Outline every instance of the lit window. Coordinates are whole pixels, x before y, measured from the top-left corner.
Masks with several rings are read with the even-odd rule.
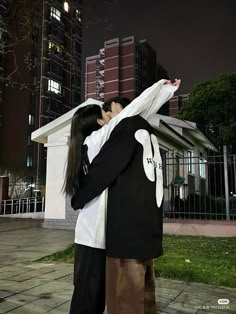
[[[76,8],[75,15],[79,20],[81,23],[81,14],[79,10],[77,9]]]
[[[27,156],[27,167],[32,167],[32,156]]]
[[[65,1],[64,4],[64,10],[67,12],[69,12],[69,5],[67,1]]]
[[[28,123],[31,127],[32,126],[34,125],[34,115],[30,114],[29,113],[28,119]]]
[[[206,160],[205,160],[201,158],[199,160],[199,167],[200,177],[205,178],[206,178]]]
[[[61,20],[61,12],[56,8],[52,6],[51,8],[50,15],[59,21]]]
[[[61,54],[62,53],[62,49],[61,46],[60,46],[57,44],[51,41],[49,41],[48,46],[50,52]]]
[[[188,168],[188,173],[192,173],[193,172],[192,169],[192,151],[188,151],[188,156],[187,160]]]
[[[53,80],[49,80],[48,83],[48,91],[49,91],[53,92],[57,94],[61,94],[61,84],[60,84]]]

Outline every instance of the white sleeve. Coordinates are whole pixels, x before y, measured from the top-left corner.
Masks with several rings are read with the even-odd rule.
[[[108,139],[111,133],[117,124],[124,118],[133,116],[139,114],[146,119],[159,110],[161,106],[171,98],[177,89],[177,87],[169,85],[164,85],[165,81],[164,79],[157,82],[150,87],[145,90],[141,95],[136,98],[117,115],[111,119],[109,123],[98,130],[93,132],[91,135],[86,138],[84,144],[88,145],[88,156],[90,163],[97,154],[98,154],[101,148]]]
[[[174,94],[177,89],[177,87],[172,85],[166,84],[162,86],[158,95],[158,96],[148,102],[148,105],[143,106],[143,110],[140,113],[141,116],[145,119],[147,119],[154,114],[158,113],[157,112],[162,106],[164,104],[170,99],[172,98]]]

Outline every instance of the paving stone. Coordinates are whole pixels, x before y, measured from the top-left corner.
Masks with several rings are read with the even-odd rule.
[[[171,301],[167,298],[163,297],[156,297],[157,308],[160,310],[164,310],[168,305],[170,302]]]
[[[168,298],[170,301],[175,299],[181,292],[181,290],[176,289],[172,289],[172,287],[168,289],[167,287],[165,288],[158,287],[158,285],[156,285],[157,289],[156,296],[157,294],[157,299],[159,295],[160,296],[164,295],[169,297]]]
[[[68,271],[70,268],[67,266],[59,264],[50,264],[50,266],[45,266],[41,268],[37,269],[31,269],[27,267],[22,268],[21,272],[18,271],[18,273],[16,272],[12,274],[10,271],[6,273],[5,278],[7,278],[10,280],[19,281],[19,282],[28,280],[30,279],[39,277],[43,279],[52,278],[54,273],[55,279],[59,273],[60,270],[67,269],[67,275],[71,271]],[[42,275],[46,274],[46,276]],[[1,279],[1,274],[0,277]]]
[[[41,297],[31,302],[24,305],[24,308],[29,311],[35,311],[39,313],[45,313],[56,308],[57,307],[65,303],[67,300],[66,301],[60,298],[58,298],[54,296],[53,298],[44,296],[41,296]]]
[[[197,309],[190,305],[183,302],[179,302],[173,301],[175,302],[171,302],[165,309],[165,313],[166,312],[169,314],[179,314],[184,313],[189,314],[193,314],[197,313]]]
[[[17,314],[68,314],[73,288],[73,265],[62,263],[48,263],[36,261],[37,259],[63,249],[73,242],[74,232],[62,230],[54,230],[32,227],[17,229],[17,224],[15,229],[6,227],[4,231],[0,231],[1,235],[0,252],[0,313]],[[176,280],[172,280],[161,278],[157,278],[155,282],[156,286],[156,297],[158,310],[158,314],[236,314],[236,289],[221,287],[216,287],[199,283],[188,283]],[[229,309],[216,309],[217,301],[220,298],[226,298],[230,300]],[[208,305],[208,309],[202,307]]]
[[[8,297],[4,298],[4,302],[1,302],[0,305],[0,313],[6,313],[13,309],[17,308],[35,299],[36,298],[26,294],[15,294],[15,295]]]
[[[17,308],[16,308],[10,311],[9,313],[12,314],[42,314],[42,311],[41,310],[37,310],[33,309],[32,308],[28,309],[24,306],[22,306]],[[65,313],[63,314],[68,314],[66,313]]]
[[[62,314],[69,313],[70,305],[70,301],[68,301],[59,306],[55,308],[48,312],[48,314]]]
[[[63,291],[69,287],[73,286],[71,285],[73,284],[69,284],[61,282],[54,281],[50,281],[46,283],[30,289],[29,288],[28,292],[30,295],[41,296],[41,295],[51,297],[51,294],[61,292],[59,291]]]
[[[175,300],[176,301],[181,303],[184,302],[189,304],[192,305],[200,306],[201,305],[209,300],[209,296],[206,295],[196,291],[195,293],[191,293],[184,291],[178,295]]]
[[[39,278],[34,278],[27,281],[21,282],[9,281],[10,285],[6,288],[6,290],[11,291],[15,293],[23,292],[31,289],[35,287],[37,287],[41,285],[49,282],[50,280],[43,279]]]

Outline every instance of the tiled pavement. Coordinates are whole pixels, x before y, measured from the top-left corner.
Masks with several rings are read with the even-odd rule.
[[[72,291],[72,279],[73,267],[71,264],[59,263],[61,264],[33,262],[39,258],[64,248],[73,242],[73,232],[62,230],[51,230],[41,228],[37,222],[31,221],[23,221],[5,220],[1,217],[0,222],[0,313],[21,314],[37,314],[41,313],[60,314],[64,314],[68,313],[70,300]],[[166,314],[178,314],[182,313],[191,314],[236,313],[236,289],[232,289],[195,283],[187,283],[178,281],[163,279],[157,279],[156,284],[157,298],[159,313]],[[218,299],[228,299],[230,303],[223,306],[218,304]]]

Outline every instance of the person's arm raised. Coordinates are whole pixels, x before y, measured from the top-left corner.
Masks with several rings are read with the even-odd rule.
[[[163,104],[165,104],[168,100],[172,98],[176,90],[179,88],[181,81],[176,79],[174,84],[171,83],[171,81],[167,80],[165,84],[161,86],[161,88],[158,94],[155,98],[153,98],[148,101],[148,105],[143,106],[143,110],[139,113],[144,119],[148,119],[149,118],[154,114],[156,114]]]
[[[115,126],[124,118],[133,116],[139,114],[146,119],[154,113],[156,113],[160,107],[172,97],[178,86],[172,85],[170,81],[163,79],[154,84],[150,87],[145,90],[141,95],[136,98],[116,116],[110,120],[108,124],[104,126],[100,129],[94,132],[88,137],[86,138],[85,143],[89,146],[94,146],[93,154],[89,156],[90,162],[94,158],[99,151],[103,145],[108,139]]]

